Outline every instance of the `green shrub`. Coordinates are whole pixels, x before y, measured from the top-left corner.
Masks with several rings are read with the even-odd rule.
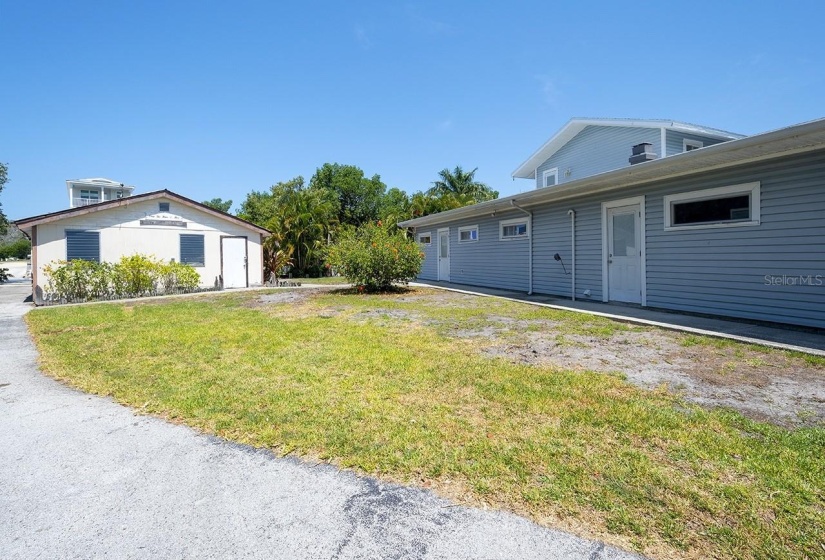
[[[381,222],[365,224],[356,230],[348,230],[344,232],[337,243],[329,248],[327,256],[329,264],[346,277],[348,281],[368,291],[382,291],[391,288],[393,283],[407,283],[419,274],[423,260],[423,255],[414,240],[406,238],[402,231],[390,232],[381,227]]]
[[[62,299],[86,300],[103,297],[108,293],[111,282],[112,265],[82,260],[58,261],[45,267],[44,272],[47,278],[47,292],[55,295]]]
[[[190,291],[196,289],[200,282],[200,275],[194,268],[188,265],[176,262],[161,264],[159,268],[160,281],[162,289],[167,292],[174,291]]]
[[[22,260],[27,259],[31,251],[31,244],[29,240],[24,238],[21,238],[5,244],[0,244],[0,259],[15,259]]]
[[[119,296],[130,296],[135,297],[154,292],[159,280],[162,263],[144,255],[137,254],[130,256],[124,256],[114,267],[113,281],[115,294]]]
[[[51,297],[62,300],[79,301],[117,297],[137,297],[159,293],[172,293],[194,291],[200,283],[200,275],[192,266],[174,262],[165,263],[152,257],[137,254],[123,257],[115,264],[80,260],[66,261],[58,261],[45,267],[44,271],[47,279],[46,291]]]

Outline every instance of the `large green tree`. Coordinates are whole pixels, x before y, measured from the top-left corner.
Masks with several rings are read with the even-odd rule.
[[[229,200],[224,201],[222,198],[214,198],[207,201],[202,201],[204,205],[219,211],[226,213],[228,213],[232,205],[233,201]]]
[[[8,180],[8,168],[7,164],[0,163],[0,193],[3,189]],[[0,204],[0,235],[5,234],[8,230],[8,222],[6,217],[2,210],[2,204]]]
[[[291,260],[295,273],[301,275],[316,275],[321,272],[323,265],[323,249],[327,243],[332,230],[337,223],[337,207],[336,200],[331,193],[318,189],[306,188],[304,178],[300,176],[285,182],[280,182],[272,186],[268,192],[253,191],[241,205],[240,217],[267,228],[272,232],[272,237],[265,243],[265,249],[270,252],[281,251],[285,258]]]
[[[439,178],[426,193],[432,196],[439,197],[445,195],[451,195],[459,201],[467,201],[472,200],[473,203],[496,199],[499,193],[483,183],[475,180],[476,168],[471,171],[464,171],[461,166],[456,166],[452,171],[446,168],[439,172]]]
[[[390,229],[395,229],[397,223],[410,217],[410,207],[411,203],[410,198],[403,190],[393,187],[388,190],[382,197],[379,212],[379,216],[384,226]]]
[[[325,163],[322,167],[318,168],[310,180],[310,188],[314,190],[320,190],[331,194],[336,202],[337,223],[355,226],[359,226],[367,222],[379,220],[382,198],[386,190],[386,186],[377,174],[368,179],[362,170],[357,166]]]

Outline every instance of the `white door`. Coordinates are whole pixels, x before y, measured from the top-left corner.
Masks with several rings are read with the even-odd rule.
[[[632,205],[607,209],[608,253],[607,259],[609,300],[633,303],[641,303],[641,250],[640,205]]]
[[[438,280],[443,281],[450,281],[450,258],[449,235],[449,229],[442,230],[438,230]]]
[[[222,272],[225,288],[236,288],[248,286],[247,260],[247,239],[244,237],[224,237],[221,239],[222,247]]]

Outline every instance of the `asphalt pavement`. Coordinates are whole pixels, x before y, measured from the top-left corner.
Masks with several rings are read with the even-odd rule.
[[[40,373],[36,353],[21,317],[31,308],[23,300],[30,290],[30,283],[0,284],[0,556],[5,559],[66,558],[272,558],[367,559],[378,558],[621,559],[639,558],[612,547],[540,526],[513,514],[458,506],[423,489],[388,484],[322,464],[316,466],[201,434],[183,426],[139,414],[108,399],[76,391]]]

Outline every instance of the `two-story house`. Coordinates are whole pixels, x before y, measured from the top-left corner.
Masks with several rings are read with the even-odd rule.
[[[131,196],[135,187],[104,178],[88,178],[90,179],[66,180],[69,199],[69,208],[74,208],[107,201],[120,199]]]
[[[534,181],[536,188],[516,195],[402,222],[399,226],[412,229],[426,256],[420,279],[522,291],[604,302],[616,302],[698,313],[825,327],[825,119],[747,137],[711,128],[670,121],[603,119],[573,119],[515,170],[512,177]]]

